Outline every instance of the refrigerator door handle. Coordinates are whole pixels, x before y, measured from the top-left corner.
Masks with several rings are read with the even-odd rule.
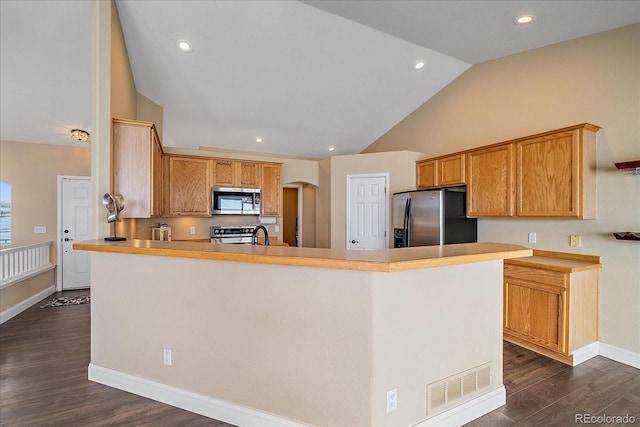
[[[412,212],[411,203],[411,197],[407,201],[405,215],[405,220],[404,243],[404,247],[410,247],[412,244],[411,231],[412,233],[411,226],[411,210]]]
[[[402,247],[407,247],[408,239],[408,211],[410,200],[408,197],[405,203],[403,221],[403,226],[402,243]]]

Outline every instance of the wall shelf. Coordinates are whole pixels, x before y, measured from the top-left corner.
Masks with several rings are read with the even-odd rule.
[[[616,239],[621,240],[625,240],[640,241],[640,232],[614,232],[613,234]]]
[[[636,161],[632,161],[615,163],[616,168],[621,171],[627,173],[635,175],[639,175],[640,173],[640,160],[634,160]]]

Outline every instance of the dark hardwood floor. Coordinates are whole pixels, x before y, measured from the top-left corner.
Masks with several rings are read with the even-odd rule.
[[[89,304],[41,309],[36,305],[0,326],[0,426],[208,426],[233,427],[229,424],[214,420],[87,380],[87,369],[90,359],[90,308]],[[507,391],[507,405],[468,424],[473,427],[526,426],[569,426],[622,425],[618,423],[576,422],[576,414],[619,416],[628,415],[635,418],[635,425],[640,425],[640,370],[598,356],[573,368],[509,343],[504,344],[504,381]],[[64,296],[85,294],[89,291],[65,291]],[[47,301],[58,294],[42,300]]]
[[[504,382],[507,393],[507,405],[465,425],[471,427],[530,426],[548,427],[622,425],[621,423],[595,422],[593,418],[601,415],[634,417],[635,423],[625,424],[640,426],[640,370],[600,356],[590,359],[574,368],[510,343],[504,342]]]

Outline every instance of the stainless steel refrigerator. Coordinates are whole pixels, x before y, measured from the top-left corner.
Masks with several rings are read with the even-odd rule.
[[[466,193],[457,188],[453,189],[423,190],[395,193],[393,197],[394,248],[477,242],[477,219],[466,217]]]

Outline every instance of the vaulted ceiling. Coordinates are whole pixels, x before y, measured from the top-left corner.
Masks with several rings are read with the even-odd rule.
[[[518,1],[342,0],[270,1],[116,0],[137,91],[163,107],[163,145],[188,148],[208,147],[315,157],[360,152],[471,66],[478,63],[626,25],[640,22],[640,1]],[[0,50],[1,82],[0,139],[6,141],[70,144],[69,129],[80,127],[91,131],[91,47],[94,1],[2,0],[0,4],[1,26]],[[514,24],[514,18],[524,14],[536,15],[533,22],[524,26]],[[194,47],[189,54],[177,49],[177,40],[188,40]],[[412,68],[418,60],[426,63],[420,71]]]

